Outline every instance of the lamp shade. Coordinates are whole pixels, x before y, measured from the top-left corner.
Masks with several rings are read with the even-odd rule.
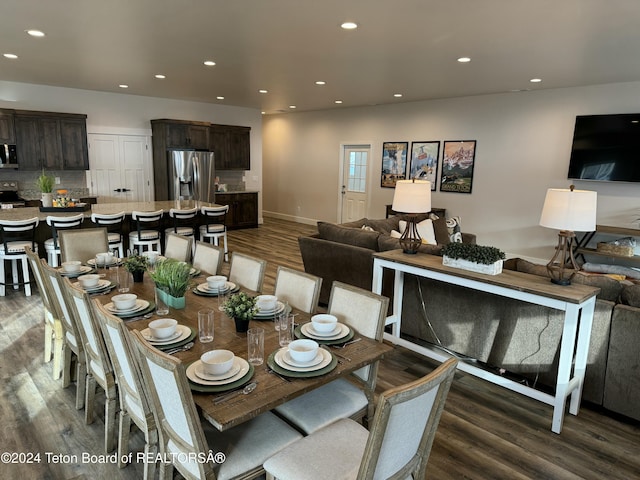
[[[401,180],[396,183],[392,207],[392,211],[403,213],[425,213],[431,211],[431,182],[423,180]]]
[[[587,232],[594,231],[596,226],[597,192],[571,189],[548,189],[545,200],[540,220],[540,225],[546,227],[561,230]]]

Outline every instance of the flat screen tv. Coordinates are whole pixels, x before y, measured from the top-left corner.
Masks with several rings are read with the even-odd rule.
[[[569,179],[604,181],[640,182],[640,114],[616,114],[614,115],[601,115],[577,116],[575,126],[568,175]]]

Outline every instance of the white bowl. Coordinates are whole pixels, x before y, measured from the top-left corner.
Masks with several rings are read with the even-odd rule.
[[[327,314],[318,314],[311,317],[311,319],[313,328],[316,332],[321,333],[327,333],[335,330],[337,323],[337,317],[333,315]]]
[[[116,310],[129,310],[134,308],[136,304],[137,295],[133,294],[125,293],[127,294],[119,294],[112,297],[112,301]]]
[[[306,339],[300,339],[292,341],[288,346],[288,350],[291,358],[297,362],[302,363],[311,362],[317,355],[319,347],[318,343],[312,340]]]
[[[226,284],[227,280],[226,276],[216,275],[207,277],[207,283],[209,288],[215,290],[219,290],[224,288]]]
[[[200,359],[202,363],[203,370],[207,373],[213,375],[218,375],[223,374],[229,371],[233,365],[235,356],[233,352],[228,350],[220,349],[218,350],[213,350],[203,353]]]
[[[114,257],[113,253],[109,252],[106,252],[102,253],[97,253],[96,256],[96,261],[97,265],[95,266],[103,266],[112,264],[114,261]]]
[[[79,261],[67,261],[62,263],[62,267],[65,272],[70,273],[76,273],[80,271],[81,269],[82,263]]]
[[[256,304],[260,312],[261,311],[267,311],[267,312],[276,310],[277,304],[277,300],[278,300],[277,296],[271,295],[260,295],[256,297]]]
[[[148,326],[154,338],[161,339],[167,338],[174,334],[176,330],[178,324],[177,320],[168,318],[162,318],[149,322]]]
[[[97,286],[100,279],[100,275],[96,274],[86,274],[78,277],[78,281],[83,288],[90,288],[95,287]]]
[[[148,261],[151,266],[154,266],[156,262],[160,256],[160,252],[156,251],[146,251],[142,253],[142,256],[147,257]]]

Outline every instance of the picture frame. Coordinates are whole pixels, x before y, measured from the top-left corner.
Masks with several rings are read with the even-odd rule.
[[[431,190],[435,192],[437,185],[437,177],[440,147],[440,141],[421,141],[419,142],[412,142],[411,147],[411,158],[408,178],[413,180],[413,178],[431,181]]]
[[[407,162],[408,142],[383,142],[381,177],[381,187],[388,188],[395,188],[396,181],[406,179]]]
[[[440,192],[446,192],[463,193],[470,194],[472,190],[473,177],[475,164],[476,140],[457,140],[455,141],[445,141],[443,151],[442,164],[440,178]]]

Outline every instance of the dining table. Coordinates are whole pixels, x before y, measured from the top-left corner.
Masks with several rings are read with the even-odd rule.
[[[131,282],[129,293],[135,294],[145,308],[128,315],[120,315],[130,330],[136,329],[145,335],[150,321],[160,318],[173,318],[184,331],[179,342],[169,343],[155,347],[167,351],[178,346],[186,346],[191,348],[173,353],[183,364],[188,377],[195,403],[203,416],[221,432],[243,423],[290,400],[336,379],[347,377],[350,373],[379,360],[394,348],[387,344],[370,339],[348,327],[348,334],[336,340],[317,340],[324,352],[326,367],[311,371],[295,371],[284,368],[273,359],[285,352],[279,344],[279,333],[275,327],[274,314],[260,316],[250,321],[249,328],[264,328],[264,362],[260,365],[248,365],[248,373],[236,381],[221,385],[203,385],[193,380],[193,370],[203,353],[215,349],[231,350],[245,364],[248,357],[247,333],[236,331],[234,320],[219,310],[217,295],[206,293],[206,275],[196,271],[186,295],[185,307],[181,309],[170,308],[169,314],[160,316],[155,311],[155,284],[146,272],[142,282]],[[214,312],[214,340],[203,344],[198,338],[198,311],[211,308]],[[295,315],[294,337],[305,338],[308,333],[310,314],[293,309],[290,313]],[[108,307],[113,296],[119,293],[116,287],[93,295]],[[249,393],[243,394],[243,388],[250,383],[256,383],[255,388]],[[238,393],[223,398],[231,391]],[[241,289],[251,295],[259,294]],[[287,303],[286,310],[291,310]]]

